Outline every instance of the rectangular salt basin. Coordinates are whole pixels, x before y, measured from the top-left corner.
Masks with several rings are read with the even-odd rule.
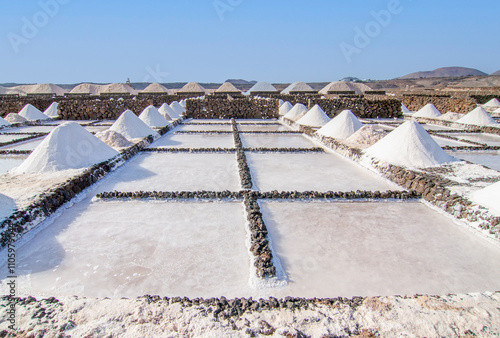
[[[109,126],[99,126],[94,125],[90,126],[85,126],[84,128],[88,131],[92,133],[95,133],[107,130],[109,129]]]
[[[449,152],[449,154],[457,158],[461,159],[482,165],[483,165],[495,170],[500,171],[500,151],[492,151],[494,152],[486,151],[467,151],[461,152],[457,151],[455,152]]]
[[[276,190],[281,191],[344,191],[371,190],[376,191],[401,190],[394,185],[383,179],[376,174],[336,154],[328,153],[275,153],[271,154],[251,153],[246,153],[252,177],[257,189],[264,191]]]
[[[29,126],[10,129],[9,128],[9,132],[28,133],[48,133],[55,129],[58,126],[54,125],[43,125],[41,126]]]
[[[108,177],[99,189],[101,191],[195,191],[203,190],[218,191],[228,190],[235,191],[240,190],[240,184],[237,163],[235,154],[217,153],[213,154],[199,153],[192,154],[188,153],[141,153],[129,161],[122,167]]]
[[[205,124],[201,125],[191,124],[183,124],[178,126],[173,130],[176,131],[222,131],[231,132],[232,130],[232,125],[228,124],[221,125],[215,124]]]
[[[500,289],[500,247],[492,244],[456,224],[451,220],[418,202],[361,203],[281,202],[261,201],[265,221],[273,242],[274,254],[278,256],[289,279],[288,294],[303,297],[323,297],[382,296],[398,294],[438,294],[480,292]]]
[[[448,135],[456,137],[460,139],[486,144],[490,146],[500,146],[500,136],[491,134],[477,133],[451,133]]]
[[[279,131],[289,131],[293,130],[283,125],[277,124],[261,125],[257,125],[239,124],[238,127],[239,131],[243,132],[248,131],[272,131],[270,132]]]
[[[210,297],[237,296],[242,289],[248,289],[249,267],[249,256],[245,243],[245,222],[242,203],[174,203],[155,201],[98,201],[90,203],[85,201],[72,207],[23,246],[17,249],[17,257],[18,292],[23,294],[72,295],[91,297],[135,297],[147,294],[158,294],[164,296]],[[6,272],[6,266],[1,266],[2,270]]]
[[[20,134],[22,135],[16,134],[0,134],[0,143],[4,143],[14,141],[14,140],[18,140],[32,136],[31,134]]]
[[[228,119],[191,119],[189,120],[184,122],[184,124],[211,124],[215,123],[217,124],[222,123],[231,125],[231,121]]]
[[[0,155],[0,174],[1,174],[5,173],[11,169],[20,165],[28,156],[29,155],[2,155],[4,154]]]
[[[311,148],[318,147],[314,143],[305,137],[300,134],[240,134],[241,139],[244,147],[249,148],[257,148],[261,147],[268,148]]]
[[[439,137],[432,135],[431,137],[433,138],[440,147],[450,146],[451,147],[457,147],[470,146],[474,147],[474,145],[469,143],[457,141],[450,139]]]
[[[0,147],[1,150],[26,150],[31,151],[33,150],[44,140],[45,136],[43,136],[38,138],[27,141],[21,142],[6,146]]]
[[[426,124],[422,124],[422,127],[427,130],[439,132],[441,130],[452,130],[457,128],[452,128],[444,126],[438,125]]]
[[[234,148],[235,146],[232,134],[223,135],[203,134],[174,134],[173,132],[169,132],[155,142],[150,145],[150,148],[224,148]]]
[[[268,124],[274,124],[279,123],[278,120],[274,119],[236,119],[236,122],[240,124],[259,124],[263,123]]]

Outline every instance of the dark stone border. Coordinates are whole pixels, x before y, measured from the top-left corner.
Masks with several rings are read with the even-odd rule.
[[[0,143],[0,147],[12,145],[23,142],[35,139],[44,136],[48,135],[48,133],[39,133],[19,139],[15,139],[11,141],[6,142],[2,142]],[[18,135],[16,134],[9,134],[12,135]]]
[[[104,192],[96,195],[97,198],[102,199],[156,199],[171,200],[175,199],[180,200],[186,199],[187,200],[221,200],[225,199],[236,200],[243,200],[243,196],[242,192],[233,192],[227,190],[223,191],[180,191],[176,192],[152,191],[124,192],[112,191],[114,192]]]
[[[245,152],[260,152],[264,153],[268,152],[281,153],[308,153],[313,152],[320,153],[324,152],[324,149],[319,147],[309,148],[270,148],[262,147],[260,148],[243,148],[241,149]]]
[[[210,134],[217,135],[228,135],[232,134],[232,131],[189,131],[182,130],[178,131],[174,131],[173,135],[174,134],[183,134],[204,135]]]
[[[458,151],[462,150],[471,151],[489,151],[500,150],[500,146],[443,146],[442,148],[445,150]]]
[[[32,153],[32,151],[30,150],[1,150],[0,148],[0,155],[28,155]]]
[[[240,131],[240,134],[301,134],[301,132],[297,131]]]
[[[252,189],[253,186],[252,181],[251,174],[246,157],[245,152],[243,149],[243,145],[239,133],[238,126],[234,118],[231,121],[232,123],[234,142],[235,143],[237,159],[239,171],[241,185],[243,189]]]
[[[500,135],[500,126],[496,127],[492,126],[478,126],[474,125],[457,123],[438,119],[426,118],[417,118],[417,121],[434,125],[450,127],[451,128],[459,128],[463,130],[470,130],[470,131],[483,133]]]
[[[144,152],[148,152],[169,153],[232,153],[236,152],[236,148],[145,148],[140,151]]]

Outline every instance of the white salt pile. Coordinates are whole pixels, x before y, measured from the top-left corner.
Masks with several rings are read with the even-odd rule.
[[[500,108],[499,108],[495,110],[494,109],[493,113],[498,114],[500,114]]]
[[[139,120],[140,119],[147,125],[152,128],[161,128],[166,126],[170,124],[169,123],[154,106],[151,105],[146,108],[143,111],[139,116]]]
[[[313,88],[307,84],[303,82],[295,82],[291,84],[280,93],[286,95],[288,94],[293,93],[309,93],[314,92]]]
[[[194,82],[189,82],[178,91],[178,93],[197,93],[201,95],[205,95],[207,91],[206,90],[205,88],[198,83]]]
[[[57,102],[53,102],[44,112],[44,114],[52,118],[55,118],[59,116],[58,113],[58,104]]]
[[[293,107],[293,106],[290,102],[286,101],[280,106],[279,111],[279,115],[282,116],[286,115]]]
[[[389,134],[367,150],[366,153],[371,156],[392,164],[404,166],[412,168],[418,168],[434,166],[455,161],[457,160],[445,152],[434,140],[421,125],[414,121],[408,121],[403,124],[391,132]]]
[[[164,93],[170,95],[171,95],[171,91],[169,89],[162,85],[158,83],[153,83],[149,85],[143,90],[141,91],[144,93]]]
[[[172,108],[166,103],[164,103],[158,110],[163,116],[165,119],[169,121],[175,118],[178,118],[176,112],[172,110]]]
[[[414,112],[410,110],[402,103],[402,111],[404,115],[410,115],[414,114]]]
[[[28,105],[24,106],[18,114],[23,117],[27,120],[29,121],[44,120],[50,119],[51,118],[46,115],[45,115],[39,110],[31,104],[26,104]]]
[[[116,148],[122,148],[129,147],[133,145],[133,143],[129,141],[121,134],[115,131],[111,130],[107,129],[109,130],[102,131],[95,134],[95,136],[105,143],[111,147]]]
[[[364,126],[350,110],[344,110],[337,116],[317,131],[318,134],[324,136],[339,139],[345,139],[349,137]]]
[[[473,201],[489,209],[494,216],[499,217],[500,215],[500,182],[496,183],[476,192],[472,193],[471,197],[472,201]]]
[[[0,125],[1,127],[6,126],[10,126],[10,123],[0,116]]]
[[[279,99],[278,103],[279,101],[279,107],[280,107],[286,102],[284,100],[280,99]]]
[[[447,112],[447,113],[443,115],[440,117],[438,118],[447,121],[456,121],[463,117],[465,115],[453,112]]]
[[[214,92],[219,93],[228,93],[226,94],[235,93],[237,94],[242,92],[236,88],[233,84],[229,82],[225,82]]]
[[[148,126],[131,111],[126,109],[109,129],[117,132],[121,134],[129,140],[147,137],[147,136],[151,135],[155,138],[159,138],[159,134]]]
[[[477,108],[470,112],[460,119],[456,121],[457,123],[470,124],[474,125],[483,126],[495,124],[498,124],[491,116],[483,107],[477,107]]]
[[[500,102],[497,98],[493,98],[493,99],[489,101],[485,104],[484,103],[484,107],[500,107]]]
[[[353,91],[359,95],[363,94],[367,91],[371,91],[373,89],[368,86],[362,83],[356,83],[341,81],[334,81],[329,84],[322,89],[319,93],[325,95],[331,93],[340,92]]]
[[[361,128],[345,140],[346,142],[351,144],[368,145],[372,145],[376,143],[387,135],[387,132],[381,129],[377,129],[376,127],[370,125],[366,125]]]
[[[429,103],[422,108],[414,114],[413,113],[413,117],[430,118],[438,118],[442,115],[440,111],[431,103]]]
[[[184,99],[180,101],[179,104],[184,108],[186,108],[186,100]]]
[[[87,83],[83,83],[79,85],[78,85],[71,90],[70,93],[78,94],[82,94],[99,95],[100,92],[104,90],[106,86],[104,85],[99,85]]]
[[[277,93],[278,91],[274,86],[267,82],[257,82],[249,91],[250,93],[257,92],[255,93],[264,92]]]
[[[284,117],[290,120],[295,121],[296,121],[306,114],[308,111],[307,107],[304,105],[300,103],[297,103]]]
[[[304,116],[297,120],[297,124],[305,126],[314,127],[318,128],[323,126],[327,124],[331,119],[318,104],[316,104],[312,109],[307,112]]]
[[[171,107],[173,111],[177,113],[178,117],[180,117],[186,110],[185,108],[180,105],[177,101],[175,101],[170,104],[170,109]]]
[[[25,93],[40,94],[55,94],[59,96],[65,95],[66,91],[66,90],[56,85],[48,83],[43,84],[23,85],[22,85],[14,87],[11,89],[18,90],[19,90]]]
[[[137,94],[138,91],[137,91],[129,85],[128,84],[118,83],[112,83],[114,84],[109,84],[100,88],[100,93],[107,93],[122,94],[128,93],[133,94]]]
[[[16,113],[9,113],[5,118],[6,121],[12,124],[13,123],[20,123],[27,122],[27,119],[26,119],[20,115]]]
[[[41,143],[40,143],[26,160],[19,166],[11,171],[16,174],[27,173],[51,172],[72,169],[79,169],[88,167],[107,160],[118,154],[118,152],[107,145],[89,132],[79,124],[75,122],[67,122],[55,128]]]

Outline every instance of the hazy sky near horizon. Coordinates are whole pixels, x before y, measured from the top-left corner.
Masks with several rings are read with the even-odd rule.
[[[500,37],[499,0],[458,1],[402,0],[312,0],[308,1],[284,0],[266,1],[262,0],[120,1],[73,0],[7,1],[0,1],[0,82],[35,83],[124,82],[128,77],[133,82],[222,82],[230,77],[283,83],[296,81],[317,82],[333,81],[350,75],[365,79],[390,79],[416,71],[433,69],[445,66],[459,66],[476,68],[488,74],[500,70]]]

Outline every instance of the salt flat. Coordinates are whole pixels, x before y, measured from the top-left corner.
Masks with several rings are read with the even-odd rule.
[[[232,125],[230,124],[203,124],[199,125],[195,124],[183,124],[181,125],[176,127],[174,131],[224,131],[231,132],[232,130]]]
[[[2,150],[28,150],[32,151],[33,150],[43,141],[45,137],[43,135],[42,137],[30,140],[17,143],[1,147],[0,148]]]
[[[268,148],[313,148],[317,146],[305,137],[300,134],[296,135],[268,134],[244,134],[240,136],[244,147],[253,148],[263,147]]]
[[[474,152],[466,151],[454,151],[448,153],[457,158],[465,160],[482,165],[483,165],[495,170],[500,171],[500,151],[472,151]]]
[[[232,134],[222,135],[213,135],[207,134],[203,135],[195,134],[174,134],[173,132],[169,132],[162,137],[158,140],[150,145],[150,148],[164,148],[168,147],[187,148],[234,148],[234,143]]]

